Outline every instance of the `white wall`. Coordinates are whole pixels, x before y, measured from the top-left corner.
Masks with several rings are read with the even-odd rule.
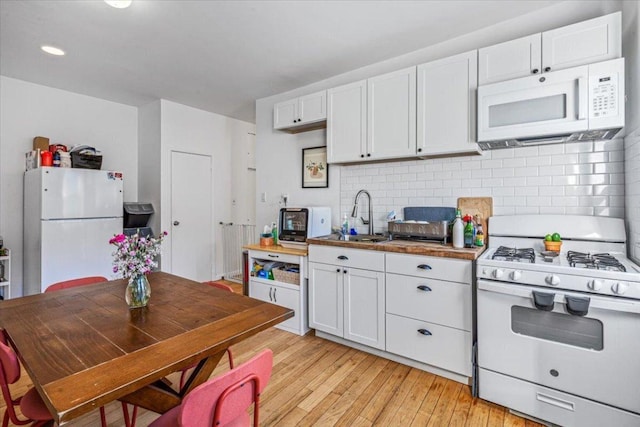
[[[231,200],[232,196],[232,172],[237,165],[233,164],[232,154],[237,150],[244,150],[248,133],[255,133],[255,125],[245,122],[164,100],[160,100],[140,108],[141,149],[152,153],[150,158],[158,158],[158,163],[142,160],[139,174],[142,188],[141,197],[153,201],[158,215],[155,219],[154,226],[159,221],[156,232],[171,230],[171,154],[173,150],[211,156],[213,163],[213,216],[212,220],[214,233],[213,239],[214,269],[212,279],[219,278],[223,273],[223,250],[219,222],[228,222],[232,220]],[[163,270],[170,271],[171,259],[171,233],[169,233],[163,253]],[[159,196],[160,200],[156,207],[155,198]]]
[[[627,116],[626,120],[625,155],[626,198],[625,203],[626,210],[625,215],[627,219],[628,249],[629,254],[636,262],[640,263],[640,4],[636,1],[625,1],[623,9],[623,53],[626,63],[626,83],[627,101],[626,110]]]
[[[37,136],[49,137],[51,142],[68,145],[88,144],[102,151],[103,157],[102,169],[123,171],[124,177],[124,201],[133,201],[137,199],[138,180],[137,175],[137,108],[129,106],[0,76],[0,233],[4,238],[4,244],[12,250],[11,295],[22,296],[23,181],[24,165],[24,153],[31,150],[33,138]]]
[[[563,2],[497,25],[408,54],[356,70],[289,92],[258,100],[256,104],[257,144],[256,148],[257,178],[256,200],[258,229],[276,219],[280,192],[288,192],[293,205],[331,206],[333,211],[333,225],[338,226],[341,213],[350,211],[356,190],[368,187],[374,190],[375,219],[378,225],[388,209],[413,204],[449,205],[459,195],[490,195],[495,197],[499,212],[550,211],[558,207],[567,212],[590,212],[605,215],[620,216],[624,208],[623,177],[620,171],[623,159],[620,142],[585,146],[579,144],[560,153],[554,148],[510,149],[500,153],[496,151],[477,158],[439,159],[425,161],[393,162],[355,166],[330,165],[329,189],[301,189],[301,148],[326,145],[326,132],[322,130],[291,135],[273,130],[273,105],[278,102],[392,71],[535,33],[563,26],[617,11],[623,7],[621,1],[592,1],[587,2]],[[604,199],[595,198],[596,185],[614,186],[612,194]],[[566,171],[571,177],[563,183],[559,174]],[[610,166],[594,166],[614,162],[613,171],[604,171]],[[587,201],[581,202],[582,191],[589,192]],[[261,195],[267,192],[267,202],[261,202]],[[463,178],[469,191],[465,192],[462,183]],[[586,150],[581,154],[570,150]],[[575,184],[579,188],[566,191]],[[409,184],[423,188],[409,188]],[[433,192],[426,191],[430,186]]]

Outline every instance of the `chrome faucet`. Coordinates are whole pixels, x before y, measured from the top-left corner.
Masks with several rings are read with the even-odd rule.
[[[357,217],[358,203],[358,199],[361,194],[365,194],[368,198],[368,221],[361,217],[363,224],[368,225],[368,234],[373,236],[374,232],[373,224],[372,203],[371,196],[368,191],[363,189],[358,192],[355,197],[353,209],[351,215],[353,217]]]

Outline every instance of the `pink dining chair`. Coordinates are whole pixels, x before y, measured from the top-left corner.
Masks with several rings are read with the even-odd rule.
[[[3,337],[0,341],[0,386],[6,406],[2,423],[2,427],[7,427],[10,420],[15,425],[25,425],[31,423],[33,427],[38,426],[42,426],[52,421],[53,418],[48,409],[35,388],[30,388],[22,397],[14,398],[11,394],[9,385],[16,383],[20,378],[21,374],[20,363],[15,353],[12,348],[4,343],[5,339],[3,331],[2,333]],[[18,406],[22,414],[26,419],[19,418],[15,410]]]
[[[88,276],[59,282],[52,284],[45,289],[45,293],[82,286],[108,281],[108,279],[102,276]],[[121,402],[125,424],[126,427],[135,427],[137,415],[137,406],[134,405],[131,415],[129,413],[128,407],[125,402]],[[104,407],[100,407],[99,409],[102,427],[107,427],[106,416]]]
[[[235,291],[228,285],[215,281],[207,281],[202,283],[219,289],[233,293]],[[182,370],[179,383],[179,388],[182,389],[184,385],[187,374],[189,370],[194,368],[198,364],[195,364],[183,370]],[[226,351],[227,352],[230,369],[234,368],[233,356],[232,351],[229,347]]]
[[[100,276],[90,276],[69,280],[63,281],[52,284],[46,288],[45,292],[48,292],[65,289],[86,285],[108,281],[108,279],[104,277]]]
[[[265,349],[255,357],[220,376],[212,379],[195,388],[185,396],[181,404],[162,415],[149,425],[149,427],[194,427],[211,426],[230,427],[249,426],[251,421],[247,409],[254,403],[254,412],[253,427],[259,427],[259,406],[260,396],[267,384],[271,376],[273,361],[273,352],[269,349]]]

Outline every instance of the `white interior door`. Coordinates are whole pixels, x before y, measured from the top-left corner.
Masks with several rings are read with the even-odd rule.
[[[214,253],[213,246],[213,213],[211,156],[173,151],[171,155],[171,272],[176,275],[199,281],[212,280]]]

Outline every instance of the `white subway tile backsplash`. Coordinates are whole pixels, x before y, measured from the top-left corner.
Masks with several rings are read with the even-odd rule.
[[[589,215],[593,216],[594,214],[594,208],[592,207],[566,207],[565,210],[566,214],[577,215]]]
[[[550,145],[543,145],[538,147],[538,156],[553,155],[562,154],[566,151],[564,151],[565,145],[561,144],[554,144]]]
[[[578,155],[578,159],[580,163],[600,163],[609,161],[609,152],[594,152],[592,153],[582,153]]]
[[[594,169],[594,173],[624,173],[624,162],[611,162],[606,163],[599,163],[593,164]]]
[[[539,169],[539,175],[542,176],[551,176],[564,175],[565,173],[565,169],[564,165],[556,165],[552,166],[540,166]]]
[[[589,141],[590,142],[586,142],[570,143],[566,144],[564,152],[568,154],[571,153],[579,153],[590,152],[594,151],[593,148],[593,143]],[[602,149],[598,151],[603,151]]]
[[[539,157],[526,158],[526,165],[529,166],[548,166],[552,164],[552,157],[550,156],[537,156]]]
[[[400,215],[404,206],[456,206],[458,197],[493,197],[495,215],[520,214],[530,213],[596,215],[622,217],[626,208],[628,216],[633,214],[640,219],[640,138],[636,137],[625,146],[621,138],[611,141],[586,142],[525,147],[484,152],[481,156],[470,156],[341,166],[340,192],[341,210],[349,210],[356,192],[364,187],[372,193],[376,231],[385,230],[384,218],[389,211],[394,210]],[[629,193],[627,198],[636,204],[625,206],[625,184]],[[637,233],[640,240],[640,220],[631,233]],[[625,150],[635,156],[624,159]],[[360,231],[365,232],[366,226]]]
[[[593,186],[588,185],[590,186],[584,185],[586,186],[581,186],[571,185],[573,186],[560,187],[565,189],[565,194],[568,196],[588,196],[593,194]]]

